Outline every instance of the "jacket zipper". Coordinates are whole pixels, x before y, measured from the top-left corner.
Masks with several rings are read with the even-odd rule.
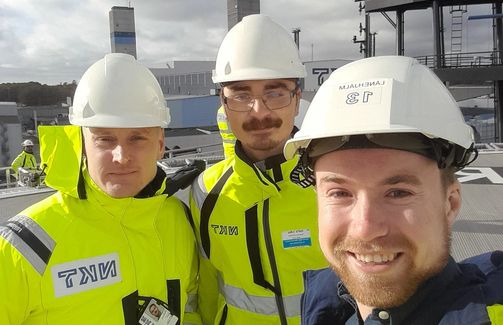
[[[268,255],[274,282],[275,292],[275,297],[279,315],[280,321],[282,325],[287,325],[287,321],[284,303],[282,295],[281,285],[280,281],[274,253],[270,228],[269,217],[269,199],[265,199],[263,207],[263,221],[264,233],[266,248]]]

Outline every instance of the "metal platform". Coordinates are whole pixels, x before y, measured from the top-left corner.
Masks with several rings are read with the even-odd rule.
[[[453,256],[458,260],[492,250],[503,250],[503,144],[489,144],[481,149],[479,157],[470,167],[458,172],[459,179],[462,183],[462,196],[463,200],[461,212],[453,226],[452,240]]]

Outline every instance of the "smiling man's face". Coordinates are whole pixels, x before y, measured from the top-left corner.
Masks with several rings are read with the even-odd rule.
[[[148,128],[84,128],[84,135],[85,151],[89,173],[94,182],[107,194],[115,198],[132,197],[138,193],[155,177],[157,169],[156,162],[162,157],[164,150],[164,136],[161,128],[156,127]]]
[[[318,199],[320,243],[325,256],[360,306],[387,308],[400,305],[408,299],[424,281],[441,271],[446,264],[449,255],[451,226],[460,207],[460,186],[457,181],[446,186],[442,186],[441,173],[434,161],[410,152],[387,149],[349,149],[328,153],[319,158],[315,163],[316,187]]]

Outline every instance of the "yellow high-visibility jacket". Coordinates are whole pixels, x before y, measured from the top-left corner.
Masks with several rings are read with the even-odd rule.
[[[286,161],[282,154],[253,164],[244,154],[239,141],[236,142],[236,155],[214,165],[201,174],[192,187],[190,203],[196,235],[200,249],[200,266],[199,303],[200,313],[205,324],[300,324],[300,298],[304,290],[302,276],[304,270],[322,268],[328,266],[318,244],[317,212],[314,188],[304,189],[290,181],[289,175],[297,163],[297,159]]]
[[[221,135],[224,153],[225,158],[228,158],[234,155],[234,147],[236,142],[236,138],[232,131],[232,130],[227,118],[224,106],[222,104],[217,112],[217,124]]]
[[[35,156],[31,153],[29,153],[23,150],[13,161],[11,165],[11,167],[14,171],[16,176],[18,173],[19,166],[26,169],[35,170],[37,166],[37,164]]]
[[[177,199],[163,194],[166,185],[164,173],[160,169],[154,180],[135,198],[112,199],[91,180],[84,163],[79,178],[69,174],[69,167],[79,165],[81,155],[71,151],[71,146],[82,140],[71,141],[63,163],[60,155],[45,160],[50,166],[46,180],[57,189],[57,193],[25,210],[0,227],[0,325],[27,324],[138,324],[137,313],[140,296],[154,297],[168,303],[171,313],[179,317],[179,324],[200,324],[200,316],[196,313],[197,293],[197,256],[195,239],[186,214],[186,207]],[[63,138],[60,133],[57,145],[52,148],[60,154],[66,153],[62,148]],[[56,174],[58,165],[67,167]],[[80,135],[80,131],[70,131],[74,135]]]

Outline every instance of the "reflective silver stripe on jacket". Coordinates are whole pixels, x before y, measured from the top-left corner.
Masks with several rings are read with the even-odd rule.
[[[278,315],[278,311],[275,296],[268,297],[249,295],[242,289],[226,284],[222,284],[222,282],[219,278],[219,283],[220,291],[225,298],[227,304],[231,305],[237,308],[245,310],[253,313],[265,315]],[[286,317],[295,317],[300,316],[300,310],[301,294],[297,295],[289,296],[284,296],[283,300],[285,308]]]
[[[202,206],[205,200],[208,195],[208,192],[204,184],[203,177],[203,173],[201,173],[198,177],[193,183],[191,188],[192,190],[192,196],[197,208],[199,210],[199,214],[201,212]],[[197,242],[200,253],[203,258],[208,259],[208,258],[202,246],[201,242],[198,239]]]
[[[31,265],[36,269],[38,273],[43,274],[47,266],[47,262],[55,247],[55,241],[48,235],[46,231],[39,226],[36,222],[26,216],[18,215],[8,220],[5,225],[0,227],[0,236],[3,238],[20,252]]]
[[[225,112],[218,111],[217,116],[217,122],[227,122],[227,117],[225,113]]]
[[[197,308],[197,298],[198,298],[197,294],[188,294],[187,301],[185,307],[185,312],[196,312]]]
[[[200,211],[205,200],[208,195],[208,192],[204,184],[203,177],[203,173],[201,173],[198,177],[196,181],[192,183],[192,192],[193,198],[199,211]]]

